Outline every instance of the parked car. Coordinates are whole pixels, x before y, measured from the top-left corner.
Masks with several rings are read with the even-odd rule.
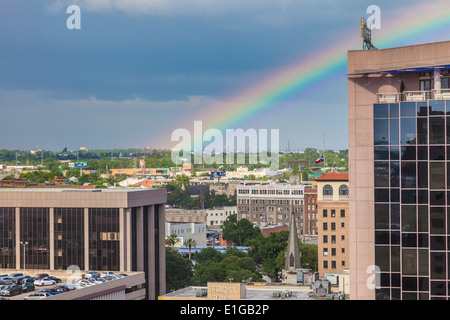
[[[69,284],[68,288],[71,292],[71,290],[75,290],[80,289],[86,287],[86,286],[79,283],[74,283],[76,284],[70,285]]]
[[[93,285],[89,280],[85,279],[80,279],[82,280],[77,281],[75,285],[78,285],[82,287],[92,286]]]
[[[35,281],[35,279],[31,278],[25,278],[24,279],[23,278],[21,282],[22,284],[29,283],[34,283]]]
[[[9,277],[9,278],[13,278],[11,279],[15,280],[19,278],[25,277],[25,274],[21,273],[12,273],[14,274],[10,274]]]
[[[72,290],[67,286],[63,285],[59,285],[53,288],[55,289],[55,290],[61,293],[66,292]]]
[[[37,300],[44,299],[51,296],[49,293],[43,292],[34,292],[36,293],[32,293],[24,298],[24,300]]]
[[[37,280],[34,282],[35,286],[39,286],[54,285],[56,284],[56,281],[51,279],[47,277]]]
[[[13,279],[8,277],[4,277],[6,278],[2,278],[0,282],[0,284],[5,285],[9,285],[13,284]]]
[[[60,293],[62,293],[53,288],[47,288],[45,289],[40,290],[40,292],[49,293],[51,295],[55,295]]]
[[[61,283],[61,279],[58,278],[53,276],[49,276],[48,278],[55,281],[57,283]]]
[[[81,286],[77,284],[72,284],[74,285],[68,285],[67,287],[68,291],[76,290],[77,289],[81,288]]]
[[[89,279],[81,279],[76,282],[77,283],[83,283],[87,285],[91,285],[92,284],[90,280],[92,278],[87,278]]]
[[[40,279],[50,276],[47,274],[37,274],[37,275],[33,277],[33,279],[37,280],[41,280]]]
[[[115,277],[113,276],[117,276],[114,272],[110,271],[105,271],[107,272],[102,272],[101,277],[111,276]]]
[[[17,285],[13,284],[5,287],[0,291],[0,294],[3,296],[11,296],[16,295],[21,293],[21,287],[20,287]]]
[[[95,277],[93,278],[98,278],[100,277],[100,273],[95,271],[91,271],[87,272],[84,276],[86,278]]]
[[[34,281],[35,280],[30,277],[32,276],[23,276],[25,277],[21,277],[17,279],[16,279],[15,283],[19,285],[24,283],[32,281],[33,283]]]
[[[21,284],[22,292],[30,292],[35,290],[35,286],[33,281],[33,283],[29,282]]]
[[[105,282],[107,281],[103,278],[94,278],[92,277],[88,279],[90,283],[91,282],[93,284],[100,284]]]
[[[18,284],[16,285],[20,285],[25,278],[23,277],[19,277],[17,278],[11,278],[13,279],[13,283]]]

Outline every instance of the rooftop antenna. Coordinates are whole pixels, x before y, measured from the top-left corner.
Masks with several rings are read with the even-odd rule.
[[[369,24],[368,26],[367,20],[363,18],[360,18],[360,32],[361,36],[363,39],[363,50],[377,50],[377,48],[372,44],[371,29]]]

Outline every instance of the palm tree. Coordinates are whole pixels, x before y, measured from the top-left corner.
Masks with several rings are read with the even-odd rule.
[[[190,238],[185,241],[185,246],[186,244],[189,248],[189,258],[191,261],[191,247],[194,247],[195,248],[197,244],[195,240],[191,238]]]
[[[166,240],[165,242],[171,246],[171,249],[173,252],[175,244],[179,241],[179,239],[176,234],[172,233],[172,234],[167,237],[166,236]]]

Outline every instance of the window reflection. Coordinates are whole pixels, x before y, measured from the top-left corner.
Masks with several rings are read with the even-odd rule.
[[[391,161],[390,164],[390,179],[391,187],[400,187],[400,171],[399,162],[397,161]]]
[[[390,131],[390,144],[393,145],[398,145],[400,144],[399,135],[399,120],[397,119],[391,119],[390,121],[389,119]]]
[[[414,162],[402,162],[401,165],[401,187],[404,188],[416,188],[416,163]]]
[[[402,118],[401,121],[401,136],[400,141],[402,145],[415,145],[416,143],[416,119],[412,118]]]
[[[445,118],[443,117],[430,117],[429,120],[429,143],[432,144],[444,144],[445,142]]]
[[[20,208],[20,239],[24,242],[28,242],[26,249],[26,258],[25,256],[26,269],[49,269],[49,208]]]
[[[386,145],[388,144],[389,132],[388,121],[390,120],[384,120],[375,119],[374,122],[374,144],[377,145]]]
[[[119,209],[115,208],[91,208],[89,211],[89,268],[93,270],[119,270],[120,267],[119,262]]]
[[[387,204],[376,204],[375,207],[375,228],[378,229],[389,229],[389,205]]]
[[[71,265],[76,265],[83,269],[84,269],[84,209],[80,208],[54,208],[55,252],[54,258],[55,264],[55,269],[59,269],[63,270],[68,268]]]
[[[389,187],[389,162],[387,161],[376,161],[374,171],[375,169],[375,187]]]
[[[420,144],[426,144],[428,143],[427,139],[428,129],[428,119],[426,118],[417,118],[417,143]]]
[[[398,118],[399,116],[399,104],[390,104],[389,107],[390,114],[390,118]]]
[[[430,188],[433,189],[444,189],[445,187],[445,163],[443,162],[431,162],[430,165]]]
[[[374,107],[374,118],[386,118],[389,116],[388,107],[390,105],[386,104],[375,104]]]
[[[400,116],[403,117],[415,117],[416,115],[416,103],[414,102],[402,102],[400,105]]]
[[[389,275],[391,276],[390,287],[395,287],[393,278],[395,275],[396,292],[392,289],[384,295],[380,289],[377,293],[377,298],[393,296],[406,299],[433,298],[446,295],[450,287],[450,283],[442,281],[450,275],[450,257],[446,251],[450,246],[450,212],[447,206],[450,202],[450,166],[450,146],[445,145],[450,141],[450,120],[450,115],[450,103],[444,100],[430,100],[419,102],[402,102],[398,104],[378,105],[374,110],[374,185],[375,209],[374,213],[375,223],[375,263],[383,266],[384,284],[389,287]]]
[[[429,114],[432,115],[445,115],[445,101],[441,100],[442,101],[438,101],[430,100],[429,103]]]
[[[0,208],[0,268],[7,268],[11,269],[15,268],[15,208]]]

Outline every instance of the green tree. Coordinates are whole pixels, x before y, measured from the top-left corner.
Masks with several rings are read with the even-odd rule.
[[[299,238],[299,250],[301,254],[302,267],[304,268],[311,269],[317,271],[318,269],[318,250],[316,245],[310,244],[303,244]],[[286,249],[282,250],[277,257],[277,266],[280,270],[284,269],[285,263],[285,259]]]
[[[212,248],[206,248],[197,253],[195,257],[197,263],[194,268],[195,272],[194,271],[193,283],[196,285],[205,285],[209,282],[229,282],[227,281],[239,282],[252,278],[253,281],[262,281],[262,276],[256,269],[256,262],[245,253],[236,248],[232,249],[228,249],[225,253],[221,253],[217,250]]]
[[[188,177],[184,174],[180,174],[182,175],[178,175],[175,177],[174,184],[179,187],[186,186],[190,185],[190,182],[189,177]]]
[[[208,247],[203,249],[195,254],[195,259],[198,264],[214,261],[212,262],[221,262],[224,257],[222,253],[215,249],[211,247]]]
[[[207,282],[223,282],[226,276],[226,270],[224,266],[221,262],[216,262],[212,261],[210,262],[202,263],[198,263],[194,268],[195,272],[194,273],[193,281],[192,281],[194,285],[203,286],[207,285]]]
[[[171,246],[171,249],[173,252],[175,244],[179,241],[179,239],[176,234],[172,234],[174,233],[170,234],[170,235],[166,237],[166,242],[165,240],[166,244],[167,244]]]
[[[194,249],[197,245],[197,243],[194,239],[190,238],[185,241],[184,245],[188,246],[189,250],[189,260],[191,260],[191,248],[194,247]]]
[[[262,272],[274,279],[277,279],[279,273],[283,268],[279,263],[278,259],[281,252],[286,251],[288,239],[289,231],[282,231],[280,232],[274,232],[270,233],[268,237],[259,237],[254,239],[249,242],[250,248],[248,252],[249,257],[253,258],[255,262],[262,266]]]
[[[230,241],[234,244],[238,246],[246,245],[247,242],[258,237],[262,236],[259,227],[253,225],[250,221],[246,219],[242,219],[237,222],[237,215],[233,214],[226,219],[223,224],[223,239]]]
[[[193,275],[192,266],[192,262],[184,258],[179,254],[168,249],[166,249],[166,285],[167,291],[174,291],[189,286],[192,280]]]
[[[312,269],[316,271],[318,270],[318,249],[317,245],[312,244],[308,244],[302,243],[300,239],[299,240],[299,249],[301,253],[302,257],[302,266],[305,268]]]

